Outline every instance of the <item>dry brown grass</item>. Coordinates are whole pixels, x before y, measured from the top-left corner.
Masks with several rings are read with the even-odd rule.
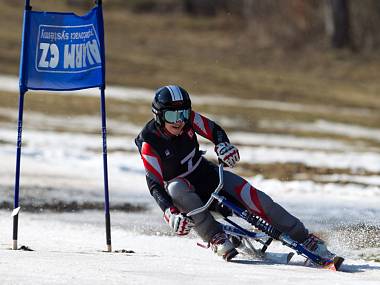
[[[333,52],[322,43],[317,41],[315,47],[309,43],[286,49],[279,49],[276,45],[266,46],[259,45],[254,41],[257,37],[255,29],[247,29],[243,22],[234,17],[198,18],[185,17],[181,14],[134,14],[124,9],[108,6],[105,0],[104,10],[106,34],[107,80],[108,84],[154,88],[170,83],[181,84],[192,93],[203,94],[220,94],[225,96],[305,104],[310,106],[317,105],[337,108],[344,107],[368,109],[369,115],[353,114],[345,114],[341,112],[295,112],[242,107],[196,106],[199,111],[220,116],[225,116],[249,122],[248,126],[241,126],[239,130],[268,133],[277,132],[308,137],[324,137],[328,135],[307,131],[297,131],[272,129],[268,126],[264,128],[256,124],[261,120],[271,120],[295,122],[312,122],[319,119],[374,128],[380,126],[380,84],[377,77],[380,73],[379,54],[356,54],[346,51]],[[21,33],[23,1],[2,0],[0,13],[0,73],[17,74]],[[58,114],[72,116],[82,114],[99,115],[99,99],[95,98],[40,94],[26,97],[26,109],[45,113],[51,115]],[[108,117],[141,125],[151,116],[149,104],[122,101],[107,99]],[[33,9],[67,11],[66,1],[54,0],[32,0]],[[17,95],[3,92],[0,96],[0,106],[17,108]],[[379,147],[379,143],[362,139],[364,145]],[[337,139],[348,140],[349,138],[338,135],[329,136]],[[4,121],[9,119],[0,115],[0,120]],[[78,7],[74,12],[83,13]]]
[[[346,51],[333,52],[317,41],[315,49],[309,44],[281,50],[276,45],[261,47],[256,41],[256,30],[247,28],[242,21],[234,17],[192,18],[178,14],[134,14],[124,9],[104,4],[107,57],[107,81],[112,84],[153,88],[170,83],[176,83],[184,86],[192,92],[201,93],[222,94],[229,96],[307,103],[329,104],[335,106],[361,107],[380,110],[380,102],[378,95],[380,88],[377,77],[380,72],[379,55],[354,54]],[[21,33],[22,13],[23,7],[21,1],[3,0],[0,11],[0,26],[5,28],[0,28],[0,73],[17,74]],[[34,9],[66,11],[71,9],[66,6],[66,1],[34,0],[32,4]],[[74,12],[83,13],[78,7]]]

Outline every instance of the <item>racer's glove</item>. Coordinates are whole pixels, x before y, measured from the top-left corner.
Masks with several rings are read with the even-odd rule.
[[[164,214],[164,218],[169,225],[177,235],[185,235],[189,234],[190,230],[194,227],[194,223],[191,218],[186,216],[181,213],[180,213],[178,209],[174,207],[170,207],[165,210]]]
[[[223,163],[229,167],[233,168],[240,159],[240,157],[238,149],[233,145],[227,142],[223,142],[215,146],[215,151],[218,157]]]

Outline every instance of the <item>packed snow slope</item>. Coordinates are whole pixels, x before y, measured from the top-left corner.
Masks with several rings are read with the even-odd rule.
[[[378,284],[380,276],[380,264],[375,262],[367,262],[360,259],[348,259],[340,272],[304,267],[300,258],[296,257],[291,265],[268,263],[240,257],[233,262],[227,263],[207,250],[197,246],[195,238],[181,238],[153,233],[144,234],[125,225],[134,222],[134,217],[149,228],[150,218],[136,217],[132,214],[113,214],[113,222],[117,224],[113,229],[113,250],[133,250],[135,253],[109,253],[101,252],[104,237],[102,225],[102,214],[98,212],[91,212],[67,214],[23,214],[20,226],[20,238],[35,251],[13,251],[7,249],[11,230],[11,225],[8,213],[1,211],[1,224],[2,229],[0,262],[1,284],[148,284],[152,283],[163,284],[317,284],[325,283],[332,284]],[[276,243],[269,250],[280,252],[285,250]]]

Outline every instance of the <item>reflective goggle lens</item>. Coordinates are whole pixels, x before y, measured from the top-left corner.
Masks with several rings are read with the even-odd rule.
[[[171,123],[175,123],[179,121],[185,122],[183,121],[189,120],[190,116],[190,110],[188,109],[184,109],[186,110],[169,110],[164,112],[164,118],[166,122]]]

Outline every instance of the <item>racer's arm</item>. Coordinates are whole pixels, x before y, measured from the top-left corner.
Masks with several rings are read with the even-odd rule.
[[[187,235],[190,231],[194,225],[193,221],[188,217],[181,214],[178,209],[174,206],[171,198],[165,190],[164,186],[164,182],[163,178],[162,171],[161,159],[151,146],[147,142],[143,142],[140,145],[137,140],[136,143],[138,145],[143,162],[145,167],[147,184],[151,194],[153,196],[157,203],[164,213],[164,218],[165,220],[173,230],[173,231],[179,235]]]
[[[145,169],[147,185],[151,194],[159,206],[164,212],[168,208],[173,207],[172,199],[165,190],[163,177],[162,170],[161,160],[157,153],[149,143],[143,142],[139,148],[141,156]]]
[[[192,111],[190,119],[195,132],[209,140],[215,144],[215,151],[218,157],[225,165],[233,168],[240,159],[239,151],[234,145],[230,144],[230,142],[225,131],[217,124],[213,121],[207,118],[196,112]]]
[[[225,131],[217,124],[213,121],[204,116],[199,113],[192,111],[191,114],[190,121],[196,133],[207,139],[212,142],[216,145],[223,142],[228,142],[229,144],[229,140]]]

